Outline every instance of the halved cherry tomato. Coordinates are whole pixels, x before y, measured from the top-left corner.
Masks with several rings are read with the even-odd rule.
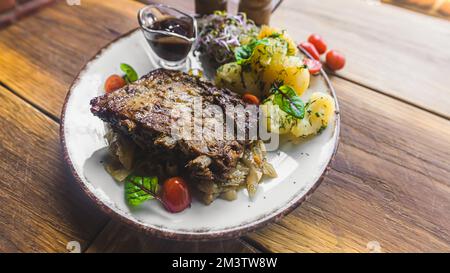
[[[314,45],[309,42],[303,42],[299,44],[299,48],[300,47],[307,51],[314,59],[319,60],[320,58],[320,56],[317,50]]]
[[[162,187],[161,196],[162,202],[165,208],[170,212],[176,213],[182,211],[191,205],[191,196],[187,184],[183,178],[179,177],[174,177],[167,179],[164,183]]]
[[[310,73],[310,74],[314,75],[319,73],[322,67],[322,65],[320,61],[314,60],[309,58],[305,58],[304,61],[304,62],[308,69]]]
[[[260,104],[260,100],[256,96],[249,93],[245,93],[242,98],[243,98],[243,100],[247,103],[251,104],[258,105]]]
[[[109,76],[105,82],[105,86],[104,86],[106,94],[114,91],[126,85],[126,83],[124,79],[120,76],[115,74],[110,76]]]
[[[327,46],[325,42],[321,36],[317,34],[311,34],[308,39],[308,43],[309,42],[314,45],[320,55],[325,53],[327,49]]]
[[[335,71],[341,69],[345,66],[345,56],[340,53],[334,50],[332,50],[328,52],[326,56],[326,61],[327,65],[331,70]]]

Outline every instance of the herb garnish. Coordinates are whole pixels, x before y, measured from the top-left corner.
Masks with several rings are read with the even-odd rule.
[[[125,180],[125,198],[128,204],[132,206],[137,206],[148,200],[155,199],[153,198],[158,198],[157,195],[159,189],[158,178],[154,176],[152,177],[144,177],[140,176],[130,175]]]
[[[129,65],[124,63],[121,63],[120,65],[120,69],[126,74],[123,76],[124,80],[128,83],[131,83],[137,80],[138,80],[138,75],[136,71]]]
[[[271,91],[273,96],[272,100],[274,105],[279,105],[280,109],[289,115],[299,119],[303,119],[305,112],[305,105],[304,103],[291,86],[287,85],[278,86],[276,82],[272,87]]]
[[[247,63],[250,59],[252,55],[255,48],[259,45],[263,44],[264,45],[268,45],[270,41],[266,38],[258,40],[254,40],[248,44],[236,48],[235,51],[235,56],[237,63],[237,64],[242,65]]]
[[[262,39],[254,39],[249,43],[245,45],[238,47],[234,49],[235,57],[237,64],[242,65],[246,64],[250,60],[252,55],[254,51],[257,46],[262,45],[268,46],[270,42],[269,38],[278,38],[282,36],[282,34],[278,33],[274,33]],[[260,50],[258,52],[262,53]]]

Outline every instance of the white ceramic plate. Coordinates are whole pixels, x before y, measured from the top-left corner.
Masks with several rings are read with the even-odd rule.
[[[237,200],[231,202],[219,199],[207,206],[194,199],[191,208],[177,214],[168,213],[157,201],[147,202],[139,208],[130,208],[125,204],[123,184],[115,182],[105,170],[101,162],[106,154],[105,126],[103,122],[91,114],[89,101],[94,97],[102,94],[104,81],[110,74],[120,74],[119,64],[123,62],[132,65],[141,76],[158,67],[140,30],[135,30],[114,41],[98,53],[82,70],[74,82],[66,99],[62,115],[61,137],[65,158],[75,177],[85,192],[108,214],[125,222],[132,226],[161,237],[184,240],[204,240],[236,237],[274,220],[281,218],[302,203],[320,183],[336,150],[338,143],[340,118],[338,113],[334,122],[321,134],[297,144],[284,140],[278,151],[269,153],[269,159],[280,176],[274,179],[265,179],[258,189],[256,197],[250,200],[246,190],[239,191]],[[312,77],[311,86],[304,96],[305,101],[314,91],[327,93],[334,97],[338,108],[336,96],[323,70],[320,75]]]

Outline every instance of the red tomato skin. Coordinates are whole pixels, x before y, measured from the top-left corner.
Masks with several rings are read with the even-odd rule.
[[[244,101],[249,104],[259,105],[260,104],[260,100],[254,95],[249,93],[245,93],[242,98],[243,98]]]
[[[124,79],[120,76],[116,74],[113,74],[106,79],[104,89],[105,87],[105,92],[108,93],[112,92],[126,85],[126,83]]]
[[[327,65],[330,69],[334,71],[342,69],[345,65],[346,61],[344,55],[334,50],[331,50],[327,53],[326,57],[326,61]]]
[[[161,196],[162,202],[164,206],[169,212],[176,213],[180,212],[190,206],[191,202],[191,196],[189,191],[188,186],[184,179],[180,177],[174,177],[167,179],[164,183],[162,187],[162,192]]]
[[[317,50],[314,45],[309,42],[303,42],[298,46],[300,47],[307,51],[314,59],[319,60],[320,60],[320,56]]]
[[[309,58],[305,58],[305,64],[307,67],[310,73],[310,74],[315,75],[319,73],[322,67],[322,65],[320,61],[314,60]]]
[[[327,50],[327,45],[321,36],[317,34],[311,34],[308,39],[308,43],[309,42],[314,45],[320,55],[324,54]]]

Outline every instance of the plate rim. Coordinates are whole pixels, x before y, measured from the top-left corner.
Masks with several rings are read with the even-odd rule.
[[[126,217],[111,208],[103,201],[83,182],[75,168],[68,151],[65,135],[65,117],[67,106],[76,84],[81,80],[80,76],[90,64],[100,57],[104,51],[108,49],[120,40],[128,37],[140,30],[138,26],[115,38],[99,49],[82,67],[73,80],[65,97],[60,117],[60,129],[59,131],[64,160],[76,182],[80,186],[83,191],[102,211],[113,219],[126,224],[136,230],[161,238],[180,241],[205,241],[231,239],[243,236],[245,234],[256,230],[270,223],[279,221],[282,218],[290,213],[308,199],[320,185],[331,168],[331,164],[334,160],[340,143],[340,112],[338,100],[335,90],[323,68],[319,71],[331,92],[331,96],[335,99],[336,113],[335,121],[336,141],[334,145],[332,154],[327,163],[322,173],[316,180],[308,191],[300,198],[291,204],[289,202],[278,210],[271,211],[264,215],[258,220],[250,222],[246,222],[233,228],[216,231],[210,231],[192,232],[190,233],[164,230],[143,224],[139,222]],[[304,54],[310,57],[308,53],[301,49]]]

